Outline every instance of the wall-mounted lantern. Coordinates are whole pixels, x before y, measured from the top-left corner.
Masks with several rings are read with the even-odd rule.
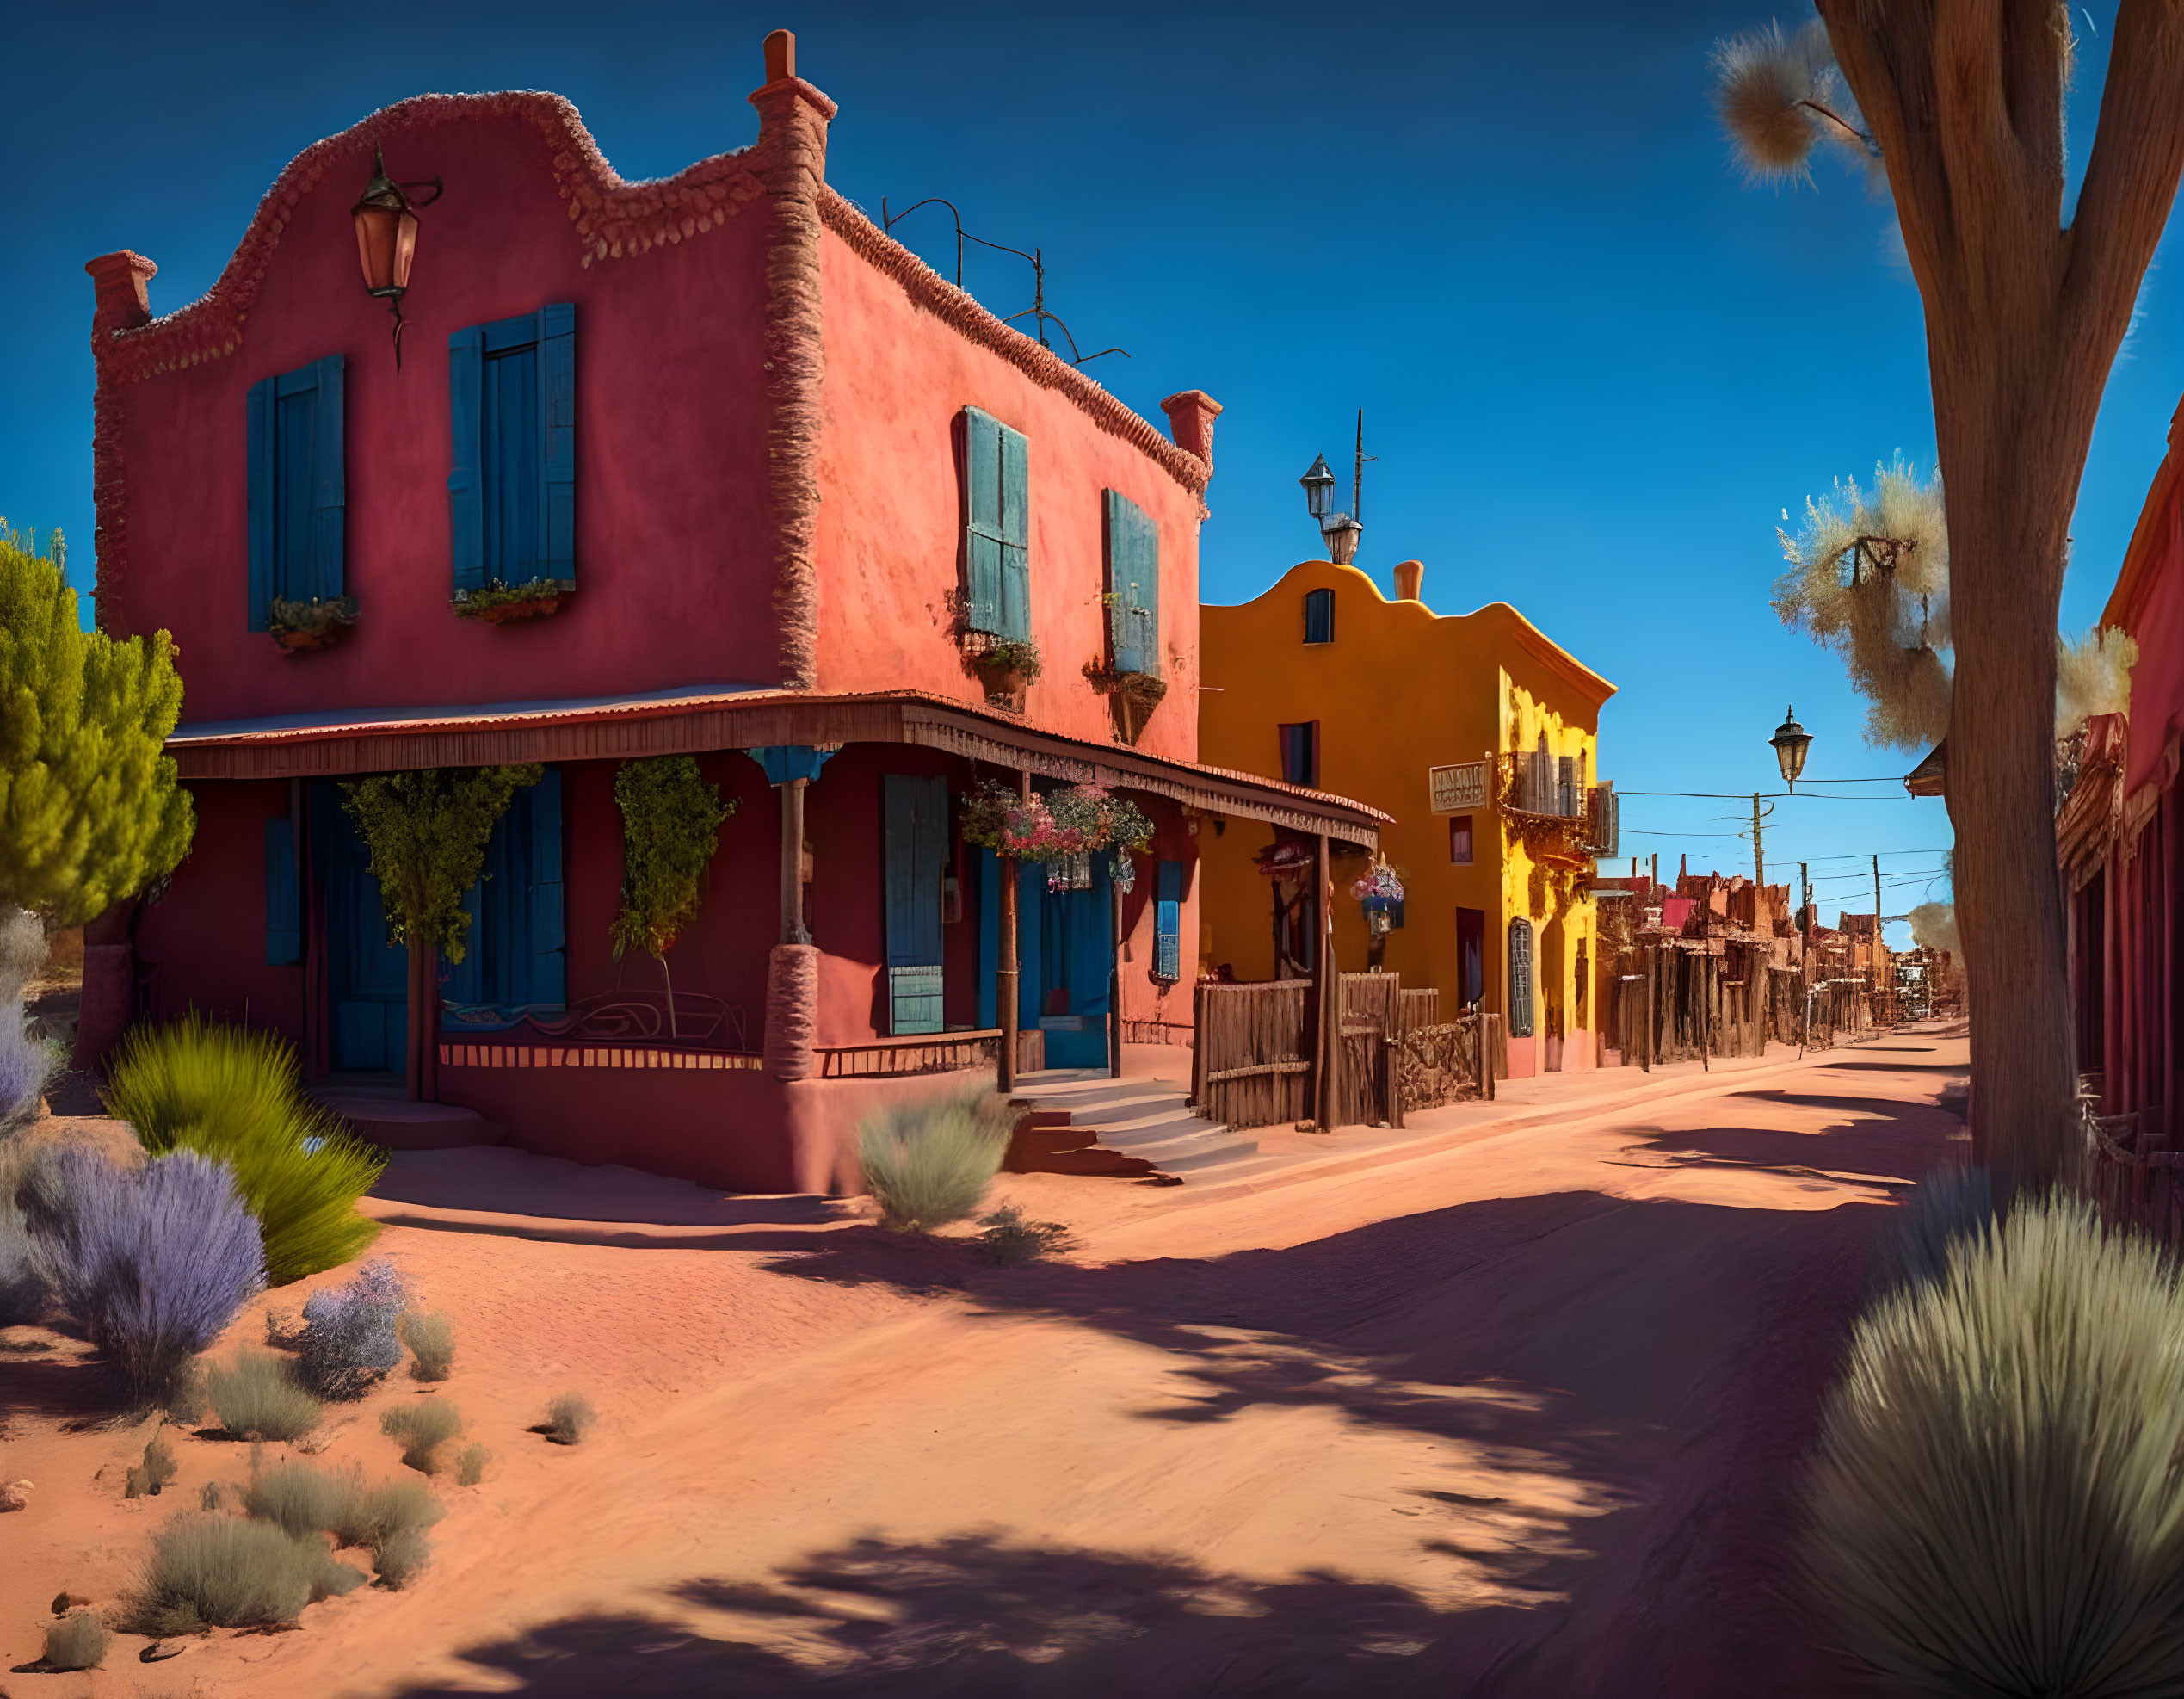
[[[367,293],[372,298],[387,300],[394,319],[393,341],[397,367],[399,370],[402,319],[400,301],[408,287],[419,225],[416,207],[431,205],[445,188],[440,178],[398,184],[386,175],[381,150],[375,145],[375,175],[352,211],[361,263]],[[430,195],[413,203],[405,190],[430,188]]]
[[[1328,516],[1335,479],[1322,454],[1299,481],[1306,494],[1310,514],[1316,522],[1323,522]]]
[[[1794,719],[1794,711],[1792,707],[1786,710],[1786,720],[1768,741],[1775,751],[1782,775],[1790,790],[1793,792],[1796,780],[1801,775],[1812,738]]]

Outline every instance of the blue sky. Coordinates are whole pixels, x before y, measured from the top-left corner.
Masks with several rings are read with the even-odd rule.
[[[1626,850],[1749,870],[1730,800],[1635,794],[1779,789],[1767,738],[1792,700],[1815,742],[1810,778],[1889,778],[1916,758],[1866,748],[1838,663],[1779,626],[1768,608],[1780,510],[1897,450],[1929,463],[1934,435],[1918,294],[1891,248],[1889,207],[1825,160],[1812,190],[1749,189],[1731,167],[1706,102],[1706,52],[1718,36],[1777,15],[1763,3],[1498,5],[1015,6],[394,3],[357,12],[264,6],[18,8],[9,24],[10,90],[0,110],[14,234],[0,277],[0,511],[17,525],[68,531],[78,582],[91,571],[89,256],[126,245],[155,259],[154,311],[171,311],[210,286],[275,173],[305,145],[407,94],[531,85],[567,94],[625,176],[655,176],[750,139],[763,33],[795,28],[803,72],[840,102],[829,176],[869,211],[945,194],[976,234],[1046,254],[1048,300],[1087,349],[1127,348],[1088,369],[1148,417],[1173,390],[1203,387],[1224,403],[1201,562],[1206,601],[1243,600],[1317,547],[1295,479],[1321,450],[1346,473],[1355,409],[1367,415],[1365,566],[1387,585],[1394,561],[1422,559],[1428,602],[1446,613],[1503,598],[1621,689],[1603,714],[1601,770],[1625,790]],[[2109,389],[2082,490],[2064,617],[2082,627],[2104,602],[2178,401],[2184,306],[2167,287],[2165,244]],[[1871,906],[1867,854],[1883,852],[1890,913],[1921,900],[1950,833],[1940,803],[1909,801],[1892,781],[1785,800],[1768,825],[1768,870],[1808,859],[1823,908]],[[2090,139],[2113,0],[2083,12],[2074,152]],[[1030,305],[1028,267],[974,250],[965,283],[1001,313]],[[929,210],[898,232],[937,265],[953,267],[952,227]]]

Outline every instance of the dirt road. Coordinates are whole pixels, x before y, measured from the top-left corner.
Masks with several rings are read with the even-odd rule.
[[[661,1182],[487,1152],[405,1158],[371,1207],[390,1222],[381,1246],[456,1324],[462,1355],[446,1390],[496,1455],[481,1487],[447,1486],[435,1566],[410,1590],[325,1602],[284,1635],[213,1638],[176,1663],[140,1667],[128,1640],[95,1676],[12,1677],[9,1691],[298,1695],[904,1694],[1798,1696],[1862,1691],[1799,1615],[1782,1556],[1795,1471],[1863,1282],[1867,1243],[1892,1195],[1949,1155],[1959,1127],[1933,1099],[1965,1064],[1961,1038],[1898,1035],[1807,1060],[1585,1081],[1345,1164],[1340,1149],[1244,1188],[1163,1189],[1045,1176],[1005,1180],[1000,1193],[1077,1232],[1069,1261],[1015,1270],[985,1267],[963,1245],[900,1240],[811,1200],[720,1200]],[[38,1358],[16,1339],[18,1400],[0,1472],[41,1482],[31,1509],[0,1521],[0,1649],[23,1662],[57,1589],[113,1599],[172,1499],[123,1501],[118,1475],[150,1430],[68,1430],[89,1409],[77,1363]],[[419,1390],[403,1382],[347,1411],[326,1454],[395,1471],[377,1411]],[[524,1431],[565,1387],[585,1391],[602,1412],[593,1437],[563,1449]],[[244,1473],[242,1448],[172,1434],[183,1469],[170,1494]]]

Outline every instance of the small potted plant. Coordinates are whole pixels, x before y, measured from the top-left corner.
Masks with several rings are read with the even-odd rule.
[[[347,596],[329,599],[312,598],[306,602],[275,596],[268,606],[268,629],[278,646],[291,654],[332,646],[358,619],[358,605],[354,598]]]
[[[984,687],[990,701],[1021,709],[1023,692],[1042,675],[1043,659],[1037,645],[1031,641],[975,632],[966,634],[964,646],[968,664]]]
[[[477,619],[496,626],[553,615],[572,590],[565,582],[550,578],[535,578],[512,585],[496,579],[478,589],[458,589],[453,598],[453,611],[458,617]]]

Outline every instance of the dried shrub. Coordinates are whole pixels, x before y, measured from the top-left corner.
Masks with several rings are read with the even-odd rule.
[[[2132,671],[2139,656],[2137,640],[2127,632],[2095,626],[2078,639],[2058,639],[2056,736],[2058,742],[2076,733],[2091,716],[2128,711]]]
[[[47,942],[44,926],[37,917],[23,910],[0,905],[0,1138],[37,1121],[41,1111],[43,1093],[62,1062],[55,1047],[31,1032],[24,1009],[24,993],[47,959]]]
[[[866,1187],[881,1208],[884,1225],[898,1231],[923,1232],[974,1216],[1006,1153],[1012,1124],[1007,1108],[984,1090],[973,1090],[880,1109],[860,1127],[859,1146]]]
[[[303,1306],[304,1326],[299,1343],[299,1376],[306,1388],[323,1399],[357,1399],[402,1360],[396,1325],[408,1297],[402,1281],[391,1263],[380,1258],[365,1265],[348,1283],[314,1293]]]
[[[341,1561],[330,1552],[323,1553],[312,1582],[311,1600],[314,1603],[330,1597],[343,1597],[358,1587],[366,1585],[370,1579],[365,1572]]]
[[[111,1643],[112,1635],[94,1611],[78,1609],[46,1628],[43,1662],[52,1671],[72,1671],[94,1669],[101,1664]]]
[[[324,1469],[302,1461],[287,1461],[266,1468],[250,1482],[243,1495],[243,1508],[250,1517],[274,1524],[293,1537],[333,1530],[355,1516],[354,1507],[366,1492],[360,1467],[352,1464],[342,1469]]]
[[[979,1220],[985,1230],[978,1239],[982,1255],[1001,1266],[1021,1266],[1069,1249],[1073,1240],[1065,1224],[1027,1220],[1016,1205],[1003,1205]]]
[[[129,1498],[157,1495],[179,1471],[172,1451],[163,1436],[155,1436],[145,1446],[141,1463],[128,1470],[124,1495]]]
[[[229,1166],[243,1198],[262,1224],[268,1282],[276,1287],[354,1259],[373,1241],[379,1227],[354,1207],[385,1167],[386,1153],[350,1136],[336,1116],[301,1097],[295,1054],[277,1035],[219,1025],[194,1015],[165,1027],[138,1029],[120,1047],[112,1061],[112,1082],[103,1096],[111,1113],[128,1122],[148,1152],[193,1150]]]
[[[1876,1300],[1907,1286],[1922,1286],[1942,1279],[1952,1252],[1962,1244],[1980,1239],[1992,1229],[1995,1215],[1990,1182],[1984,1168],[1943,1169],[1930,1171],[1909,1195],[1875,1241],[1868,1290]]]
[[[182,1368],[220,1333],[262,1283],[262,1253],[257,1224],[238,1198],[231,1175],[216,1164],[190,1152],[157,1158],[133,1171],[118,1169],[87,1146],[69,1146],[45,1152],[32,1165],[19,1194],[29,1233],[59,1304],[126,1380],[133,1397],[147,1405],[164,1399]]]
[[[1827,1406],[1819,1454],[1807,1486],[1806,1570],[1847,1650],[1918,1693],[2112,1695],[2184,1691],[2184,1301],[2175,1267],[2144,1239],[2105,1232],[2088,1202],[2058,1196],[2044,1204],[2021,1202],[1996,1229],[1953,1242],[1940,1277],[1904,1286],[1860,1319],[1844,1378]]]
[[[444,1509],[423,1482],[411,1480],[390,1480],[363,1486],[359,1477],[357,1491],[342,1498],[336,1506],[336,1520],[326,1530],[343,1547],[375,1548],[397,1533],[429,1528],[444,1515]]]
[[[397,1326],[400,1342],[408,1347],[414,1358],[410,1373],[415,1379],[429,1382],[444,1381],[451,1375],[454,1352],[453,1331],[449,1319],[442,1313],[424,1313],[411,1310],[403,1313]]]
[[[227,1368],[212,1368],[207,1378],[207,1397],[225,1433],[281,1442],[295,1440],[318,1425],[324,1413],[318,1402],[298,1382],[293,1365],[287,1359],[268,1352],[244,1350]]]
[[[208,1480],[201,1486],[200,1498],[201,1509],[208,1511],[219,1511],[227,1507],[228,1489],[219,1480]]]
[[[589,1400],[580,1394],[569,1392],[558,1398],[549,1406],[546,1419],[534,1429],[558,1444],[574,1445],[582,1440],[595,1418],[595,1412]]]
[[[201,1419],[207,1405],[207,1386],[205,1365],[201,1358],[193,1358],[176,1371],[163,1408],[166,1420],[185,1427],[194,1427]]]
[[[436,1472],[438,1449],[461,1430],[462,1422],[456,1406],[445,1398],[432,1397],[391,1408],[381,1413],[381,1432],[403,1443],[402,1462],[425,1473]]]
[[[15,1202],[15,1193],[28,1154],[0,1135],[0,1327],[39,1323],[52,1307],[52,1296],[46,1276],[38,1259],[23,1214]]]
[[[156,1535],[142,1580],[131,1605],[130,1631],[159,1637],[197,1631],[206,1627],[240,1627],[279,1624],[293,1621],[311,1598],[326,1552],[322,1541],[295,1540],[269,1523],[193,1512],[178,1519]]]
[[[422,1532],[413,1528],[393,1531],[373,1548],[373,1564],[379,1579],[390,1590],[401,1590],[430,1563],[431,1544]]]
[[[460,1486],[475,1486],[482,1480],[484,1467],[491,1455],[484,1444],[474,1443],[465,1449],[458,1461],[455,1476],[456,1484]]]

